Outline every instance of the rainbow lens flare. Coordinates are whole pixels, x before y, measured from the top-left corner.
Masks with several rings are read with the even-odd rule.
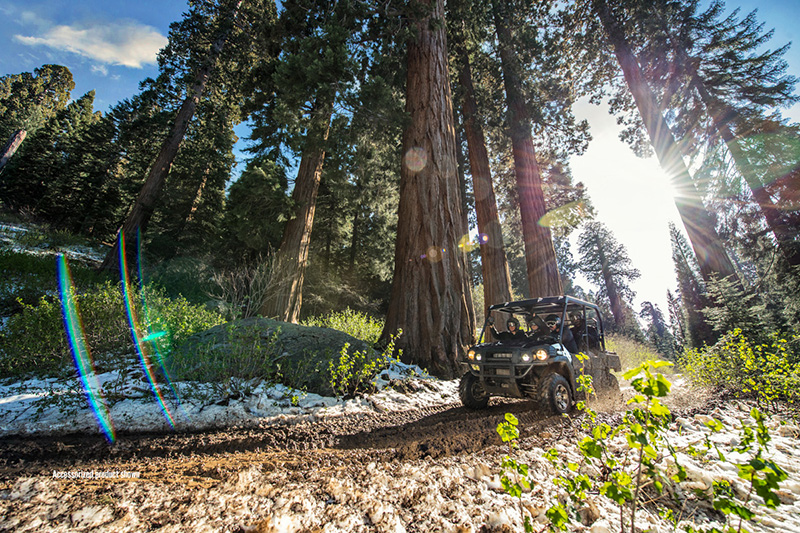
[[[173,417],[165,402],[152,371],[151,356],[155,343],[144,340],[154,334],[144,336],[131,296],[129,272],[125,251],[125,241],[124,232],[119,233],[119,261],[122,280],[123,300],[125,307],[133,342],[143,370],[161,410],[170,426],[173,430],[175,426]],[[157,357],[160,364],[161,357]]]
[[[86,342],[77,302],[72,284],[72,280],[66,256],[60,253],[57,258],[57,277],[64,324],[73,358],[88,402],[106,439],[112,444],[115,440],[115,432],[108,408],[102,395],[101,387],[93,368],[91,354]]]
[[[158,340],[166,336],[167,332],[163,330],[159,331],[154,331],[151,325],[155,322],[151,317],[145,297],[146,293],[143,282],[144,278],[142,270],[141,237],[141,232],[137,230],[136,253],[138,273],[139,287],[143,312],[144,312],[145,324],[148,334],[142,340],[142,342],[149,342],[155,353],[155,359],[160,371],[171,391],[173,400],[180,406],[179,398],[176,390],[170,378],[166,367],[164,363],[164,358],[160,352]],[[181,413],[186,414],[181,407]]]

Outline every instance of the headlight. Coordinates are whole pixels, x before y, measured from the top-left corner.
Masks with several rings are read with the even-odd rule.
[[[476,354],[475,356],[475,360],[477,361],[481,361],[482,357],[482,355],[480,354]]]
[[[475,356],[475,351],[473,350],[469,350],[468,354],[468,358],[471,360],[473,360]]]
[[[522,354],[521,359],[524,362],[530,362],[532,358],[530,353],[529,353],[526,352]]]
[[[543,360],[547,359],[548,355],[547,351],[543,349],[539,349],[536,353],[535,355],[538,360]]]

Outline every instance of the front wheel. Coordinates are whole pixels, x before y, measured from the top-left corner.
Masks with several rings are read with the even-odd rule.
[[[542,380],[540,391],[540,400],[542,405],[547,407],[550,412],[554,414],[559,415],[569,412],[572,406],[572,397],[570,387],[566,379],[558,373],[551,373]]]
[[[485,391],[478,378],[468,371],[461,379],[459,386],[459,395],[463,405],[470,409],[483,409],[487,407],[489,399],[489,394]]]

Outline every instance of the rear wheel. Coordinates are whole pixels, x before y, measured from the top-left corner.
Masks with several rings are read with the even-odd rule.
[[[552,413],[558,415],[567,413],[571,410],[572,404],[572,396],[570,387],[567,381],[562,375],[555,373],[551,373],[542,380],[540,391],[540,403],[544,406]]]
[[[489,399],[489,394],[485,391],[478,378],[468,371],[461,379],[459,386],[459,395],[463,405],[470,409],[482,409],[487,407]]]

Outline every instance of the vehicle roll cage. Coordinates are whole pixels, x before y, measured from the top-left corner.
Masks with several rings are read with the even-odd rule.
[[[538,319],[540,314],[556,314],[561,316],[561,325],[558,338],[562,338],[567,316],[577,314],[581,316],[583,324],[582,337],[588,341],[589,337],[589,326],[586,315],[587,308],[596,311],[597,331],[601,349],[605,351],[604,331],[601,314],[597,305],[571,296],[554,296],[514,301],[491,305],[488,309],[487,316],[479,337],[479,344],[483,340],[488,324],[488,319],[492,311],[511,314],[518,314],[532,318],[531,310],[535,307]]]

